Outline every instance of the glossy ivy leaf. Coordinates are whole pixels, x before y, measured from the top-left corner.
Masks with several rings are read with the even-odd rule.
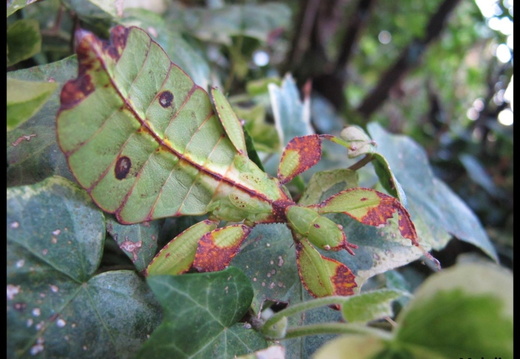
[[[160,229],[160,223],[157,221],[147,222],[139,224],[129,225],[122,225],[112,218],[107,218],[106,225],[107,231],[116,242],[119,247],[130,259],[134,265],[137,271],[141,272],[146,268],[158,250],[158,240]]]
[[[344,319],[350,323],[359,322],[367,322],[380,319],[387,317],[393,317],[393,312],[392,305],[393,301],[409,293],[390,289],[381,289],[358,294],[348,298],[347,301],[342,304],[341,311]]]
[[[29,119],[31,117],[38,112],[58,86],[58,84],[51,82],[45,82],[23,81],[7,77],[7,130],[10,131]]]
[[[395,335],[395,340],[403,347],[418,347],[449,358],[454,356],[471,357],[513,357],[513,274],[507,270],[491,264],[461,264],[455,267],[447,269],[429,278],[418,288],[409,304],[400,314],[397,319],[398,326]]]
[[[331,170],[316,172],[310,179],[303,194],[301,196],[298,204],[306,206],[312,205],[323,201],[331,196],[340,192],[346,189],[358,187],[358,173],[355,171],[347,169],[334,169],[336,170]]]
[[[513,357],[513,275],[503,268],[487,264],[461,264],[435,274],[422,283],[407,307],[398,315],[396,328],[392,333],[373,331],[373,335],[345,335],[329,342],[316,353],[316,359],[338,359],[343,357],[346,349],[352,357],[363,359],[388,357],[409,358],[444,359],[456,357],[469,358],[475,357],[508,358]]]
[[[280,224],[265,224],[255,226],[242,246],[241,253],[232,260],[231,265],[238,267],[247,275],[251,282],[254,292],[252,308],[255,313],[259,314],[266,300],[286,302],[293,300],[297,300],[298,294],[301,295],[302,290],[298,274],[293,237],[287,226]]]
[[[107,357],[130,358],[158,323],[160,318],[159,307],[143,280],[133,271],[117,271],[95,274],[101,259],[105,234],[104,215],[93,204],[86,193],[67,180],[60,177],[51,177],[35,185],[7,188],[7,308],[7,358],[40,356],[44,358],[73,357],[82,358]]]
[[[59,91],[54,91],[40,110],[27,121],[8,133],[6,137],[7,159],[8,166],[7,171],[7,186],[32,184],[43,180],[49,176],[58,175],[69,179],[73,178],[65,159],[56,142],[56,127],[55,123],[56,113],[59,107]],[[74,56],[68,58],[49,64],[16,71],[9,72],[9,77],[17,80],[41,82],[54,82],[60,86],[76,75],[77,63]]]
[[[191,268],[196,256],[198,245],[200,240],[205,234],[214,230],[219,225],[217,221],[205,220],[197,223],[191,226],[173,239],[160,250],[150,263],[146,269],[145,275],[163,275],[167,274],[174,275],[183,273],[187,271]]]
[[[223,271],[208,273],[192,273],[179,276],[160,275],[148,277],[147,282],[163,307],[163,322],[153,333],[137,354],[137,358],[164,357],[187,358],[206,358],[211,357],[228,358],[253,352],[265,348],[267,344],[261,335],[248,325],[238,322],[246,313],[253,298],[253,291],[246,276],[239,269],[231,267]]]
[[[31,19],[23,19],[15,22],[7,28],[7,66],[11,66],[19,62],[30,58],[41,51],[41,40],[42,42],[38,21]]]
[[[79,18],[84,22],[97,29],[98,31],[103,32],[111,25],[119,19],[120,15],[121,9],[116,2],[108,0],[63,0],[67,7],[76,13]]]
[[[460,198],[445,184],[434,176],[426,155],[424,151],[418,144],[408,137],[390,134],[379,125],[375,123],[369,123],[368,129],[371,136],[378,144],[378,152],[384,155],[398,180],[406,190],[408,204],[407,208],[416,226],[419,237],[430,243],[431,247],[438,250],[444,247],[452,235],[476,246],[482,250],[493,259],[497,261],[497,254],[485,231],[476,216]]]

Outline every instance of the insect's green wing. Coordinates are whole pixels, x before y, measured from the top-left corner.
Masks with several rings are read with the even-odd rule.
[[[238,153],[214,111],[207,92],[198,86],[177,66],[172,63],[164,51],[141,28],[116,26],[112,31],[110,42],[102,41],[90,32],[81,30],[77,36],[78,76],[64,85],[61,95],[61,105],[57,119],[57,134],[59,143],[78,182],[89,192],[96,203],[107,212],[114,213],[122,223],[134,223],[172,216],[203,214],[213,209],[222,217],[231,212],[231,220],[239,220],[247,216],[228,198],[232,195],[235,202],[246,202],[257,213],[268,213],[273,211],[269,203],[283,195],[273,180],[263,181],[266,175],[243,154]],[[244,166],[249,172],[247,179],[242,174]]]

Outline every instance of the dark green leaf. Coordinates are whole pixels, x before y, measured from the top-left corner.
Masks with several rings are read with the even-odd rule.
[[[59,104],[59,91],[55,91],[42,108],[26,122],[7,134],[7,182],[9,186],[35,183],[44,179],[49,176],[54,174],[73,179],[63,154],[59,149],[56,140],[55,119]],[[17,80],[47,82],[54,81],[61,86],[65,82],[76,75],[77,69],[77,63],[75,57],[70,57],[63,60],[50,64],[17,71],[10,72],[9,77]]]
[[[112,218],[107,218],[107,231],[114,239],[122,250],[131,260],[139,272],[144,270],[156,253],[157,251],[157,244],[160,228],[160,222],[158,221],[147,222],[139,224],[129,225],[122,225]]]
[[[156,302],[143,281],[134,272],[116,271],[93,276],[101,260],[105,231],[103,214],[95,208],[85,192],[61,177],[52,177],[36,185],[9,188],[7,194],[7,324],[9,328],[7,354],[9,358],[40,356],[46,358],[85,358],[100,357],[129,358],[158,323],[160,312]]]
[[[41,51],[41,36],[39,27],[39,23],[35,20],[29,19],[22,19],[24,20],[19,20],[7,28],[7,65],[11,66],[19,62],[30,58]]]
[[[492,258],[497,260],[497,254],[487,235],[475,214],[468,207],[448,186],[434,176],[430,167],[424,150],[416,143],[408,137],[393,135],[387,132],[377,123],[369,123],[368,128],[372,137],[378,144],[378,152],[384,155],[392,169],[394,174],[405,190],[408,200],[408,209],[416,225],[419,237],[430,242],[433,248],[440,249],[445,246],[451,235],[478,247]]]
[[[278,28],[288,27],[290,18],[291,11],[284,3],[274,3],[258,4],[230,5],[212,9],[198,8],[185,9],[182,20],[184,20],[186,28],[203,40],[208,41],[226,44],[231,44],[231,37],[236,36],[245,36],[254,38],[267,43],[270,32]]]
[[[246,354],[267,347],[266,341],[249,325],[238,322],[248,310],[253,296],[253,291],[248,279],[239,269],[231,267],[223,271],[208,273],[195,273],[176,276],[165,275],[149,276],[147,281],[164,309],[164,316],[162,324],[156,330],[138,353],[138,358],[160,357],[183,358],[232,358],[236,355]]]

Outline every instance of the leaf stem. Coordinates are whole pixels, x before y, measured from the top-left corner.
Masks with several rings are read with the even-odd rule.
[[[367,154],[366,156],[359,161],[347,168],[349,169],[355,171],[361,168],[370,162],[373,158],[372,154]]]
[[[327,297],[319,298],[308,301],[295,304],[288,307],[275,314],[267,320],[264,324],[263,328],[269,328],[275,325],[279,321],[286,317],[297,314],[304,311],[319,307],[336,304],[341,304],[347,301],[349,297],[339,296],[329,296]]]
[[[282,339],[290,339],[303,336],[326,334],[365,334],[379,337],[384,340],[390,340],[392,337],[392,333],[384,331],[380,329],[369,327],[364,325],[345,323],[323,323],[291,328],[288,329],[284,338]]]

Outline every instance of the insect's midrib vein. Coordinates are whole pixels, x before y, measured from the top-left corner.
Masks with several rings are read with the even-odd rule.
[[[251,198],[257,198],[271,204],[273,201],[263,194],[218,173],[214,172],[195,162],[170,146],[159,136],[137,112],[120,90],[113,77],[109,75],[108,77],[110,82],[118,95],[122,100],[125,106],[133,115],[133,116],[160,146],[164,148],[179,159],[179,161],[183,161],[203,173],[212,177],[218,181],[222,181],[230,186],[248,194]],[[109,74],[108,68],[103,60],[103,55],[96,51],[99,60],[105,72]],[[199,88],[206,93],[202,88],[194,83],[194,89]],[[189,100],[190,96],[187,96],[185,101],[181,107]],[[212,109],[212,116],[216,116],[215,112]],[[154,42],[151,40],[151,46],[154,46]],[[160,47],[159,49],[163,51]]]

